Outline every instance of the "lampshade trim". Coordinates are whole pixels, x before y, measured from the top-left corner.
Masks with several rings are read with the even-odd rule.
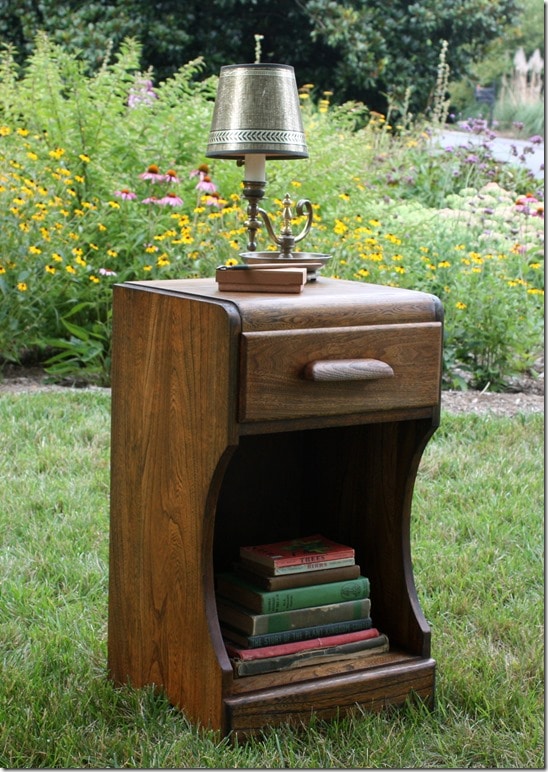
[[[215,149],[211,146],[241,143],[259,143],[265,145],[298,145],[302,146],[303,151],[306,152],[306,144],[304,132],[281,130],[247,129],[238,129],[234,130],[225,130],[213,131],[209,133],[208,149]]]

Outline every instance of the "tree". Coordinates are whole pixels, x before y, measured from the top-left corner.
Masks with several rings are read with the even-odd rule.
[[[319,91],[334,91],[334,101],[358,100],[366,102],[371,108],[384,110],[388,100],[399,100],[410,87],[412,110],[426,110],[435,81],[442,40],[449,41],[447,60],[453,76],[459,78],[516,17],[518,0],[282,0],[184,0],[173,0],[0,0],[0,37],[16,45],[23,57],[29,52],[35,33],[42,28],[56,42],[80,51],[91,68],[98,67],[110,40],[115,48],[125,37],[134,36],[143,44],[143,68],[153,67],[156,79],[164,79],[185,62],[203,55],[207,73],[217,73],[223,64],[254,61],[254,34],[263,35],[261,60],[294,65],[299,83],[312,82]]]

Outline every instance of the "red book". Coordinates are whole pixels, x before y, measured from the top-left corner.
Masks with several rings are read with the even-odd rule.
[[[229,657],[236,657],[242,660],[251,660],[296,653],[301,651],[319,649],[343,644],[356,642],[378,637],[380,634],[376,628],[369,628],[369,629],[343,634],[327,636],[320,638],[262,647],[253,649],[245,649],[236,647],[225,641],[225,646]]]
[[[286,572],[293,569],[298,570],[318,568],[325,568],[327,564],[336,561],[338,566],[346,564],[353,564],[355,557],[354,549],[346,545],[337,543],[321,535],[317,534],[312,536],[274,543],[244,547],[240,547],[240,557],[244,560],[268,568],[274,575],[280,572]]]

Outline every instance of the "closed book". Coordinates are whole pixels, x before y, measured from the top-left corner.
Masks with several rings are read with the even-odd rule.
[[[311,585],[331,582],[346,581],[357,578],[361,575],[360,566],[356,564],[334,568],[313,571],[293,572],[276,576],[264,575],[253,570],[253,565],[241,561],[234,564],[234,573],[243,579],[267,591],[273,591],[298,587],[303,587]]]
[[[372,627],[372,620],[369,615],[361,619],[317,625],[304,628],[297,628],[276,633],[253,635],[248,635],[232,628],[226,624],[221,624],[221,632],[225,640],[244,648],[256,648],[332,635],[347,633],[355,631],[368,629]]]
[[[307,280],[307,269],[302,267],[288,267],[272,270],[265,268],[242,265],[229,268],[225,266],[218,268],[216,272],[216,279],[220,291],[231,291],[297,293],[301,292]]]
[[[258,563],[254,563],[243,558],[241,560],[242,565],[251,570],[259,574],[266,576],[281,576],[292,575],[296,573],[306,573],[317,572],[329,569],[351,566],[355,564],[355,557],[342,558],[326,560],[319,560],[297,565],[277,566],[273,569],[267,566]]]
[[[362,641],[378,637],[380,633],[377,628],[373,627],[364,630],[342,634],[317,637],[312,639],[261,647],[252,649],[239,647],[226,642],[226,649],[229,656],[248,661],[258,659],[296,653],[302,651],[323,648]]]
[[[272,574],[277,575],[281,569],[297,570],[299,566],[315,566],[336,561],[346,560],[351,561],[342,565],[355,563],[355,553],[352,547],[335,542],[319,534],[273,543],[243,547],[240,548],[240,557],[252,563],[264,566],[270,570]],[[322,568],[329,567],[322,565]]]
[[[361,577],[349,581],[335,582],[275,591],[265,591],[231,573],[217,575],[217,595],[232,600],[255,612],[265,614],[288,610],[328,604],[368,597],[370,588],[368,577]]]
[[[231,658],[231,662],[235,675],[239,677],[316,665],[334,661],[338,662],[365,656],[371,656],[389,651],[389,643],[386,635],[381,634],[375,637],[366,640],[329,647],[313,649],[284,655],[252,660],[244,660],[236,658]]]
[[[234,628],[249,635],[278,632],[284,630],[362,618],[368,616],[370,607],[369,599],[352,600],[266,614],[257,614],[240,605],[217,597],[217,611],[220,620]]]

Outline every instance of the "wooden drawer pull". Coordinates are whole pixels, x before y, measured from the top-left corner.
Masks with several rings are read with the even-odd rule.
[[[393,377],[394,372],[391,366],[383,361],[372,359],[342,359],[340,360],[320,360],[307,363],[304,368],[303,374],[305,379],[320,382],[371,380]]]

